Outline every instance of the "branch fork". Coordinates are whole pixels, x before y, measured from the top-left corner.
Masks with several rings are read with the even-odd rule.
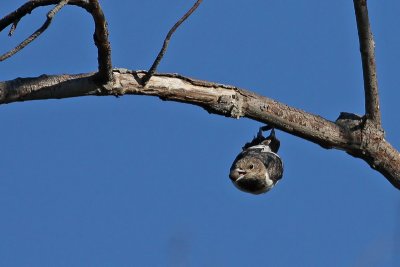
[[[46,20],[42,26],[31,35],[10,51],[0,56],[0,62],[3,61],[17,53],[27,46],[44,32],[50,25],[55,15],[66,5],[74,5],[83,8],[92,15],[95,25],[94,41],[98,51],[98,61],[99,69],[95,79],[101,83],[105,84],[112,81],[113,78],[112,73],[111,48],[108,36],[109,36],[106,19],[98,1],[99,0],[91,0],[87,1],[81,0],[30,0],[15,11],[6,16],[0,20],[0,31],[4,30],[7,26],[11,25],[9,36],[13,34],[18,24],[23,17],[31,13],[35,9],[42,6],[55,5],[55,6],[46,16]]]

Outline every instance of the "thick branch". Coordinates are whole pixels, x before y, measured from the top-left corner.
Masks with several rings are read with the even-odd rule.
[[[378,87],[376,70],[375,51],[375,44],[370,26],[367,5],[367,0],[353,0],[356,16],[362,62],[364,83],[365,99],[365,106],[366,116],[380,126],[381,124],[381,117],[379,103]]]
[[[212,113],[234,118],[247,117],[272,126],[320,145],[326,148],[335,148],[343,150],[356,157],[363,159],[373,168],[379,171],[396,187],[400,189],[400,154],[383,137],[383,132],[368,117],[346,116],[341,116],[336,123],[318,116],[242,89],[230,86],[192,79],[175,74],[155,74],[144,88],[141,81],[146,72],[138,72],[121,69],[114,69],[114,81],[104,86],[100,86],[95,81],[95,74],[48,76],[44,75],[36,78],[19,78],[15,80],[0,83],[0,104],[29,100],[50,99],[95,95],[113,95],[118,96],[127,94],[157,96],[163,100],[182,102],[197,105]]]

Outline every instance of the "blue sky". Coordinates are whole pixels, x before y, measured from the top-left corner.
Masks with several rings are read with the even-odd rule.
[[[0,266],[327,266],[394,266],[400,259],[400,194],[378,173],[369,168],[367,164],[340,151],[323,149],[314,144],[278,131],[285,168],[283,180],[269,194],[254,196],[238,191],[228,179],[230,165],[244,143],[250,140],[261,125],[247,119],[235,120],[209,114],[200,108],[141,96],[95,97],[15,103],[0,106],[2,149],[0,155]],[[175,72],[191,77],[239,86],[333,120],[343,111],[362,114],[364,105],[361,67],[352,1],[269,1],[205,1],[196,12],[174,35],[159,72]],[[55,19],[49,30],[19,54],[1,64],[0,80],[51,74],[88,72],[97,69],[96,51],[92,41],[93,26],[89,15],[75,7],[66,7]],[[102,4],[109,23],[114,66],[132,69],[146,69],[150,67],[168,30],[195,1],[119,1],[103,0]],[[400,23],[400,3],[394,0],[370,1],[370,14],[375,37],[383,123],[387,139],[400,149],[398,106],[400,77],[398,70],[400,35],[394,30]],[[41,25],[48,9],[42,8],[22,20],[13,38],[0,34],[0,50],[5,52]],[[25,1],[1,1],[0,10],[2,17]]]

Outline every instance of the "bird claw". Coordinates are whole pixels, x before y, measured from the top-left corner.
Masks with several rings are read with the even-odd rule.
[[[275,132],[274,127],[273,127],[269,125],[265,125],[265,126],[260,127],[258,132],[257,137],[263,137],[263,132],[265,132],[271,130],[270,136],[275,136]]]

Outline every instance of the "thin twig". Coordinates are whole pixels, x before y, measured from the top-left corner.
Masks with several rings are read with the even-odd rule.
[[[70,1],[62,0],[30,0],[13,12],[0,19],[0,32],[10,25],[12,25],[9,34],[12,35],[16,28],[19,21],[26,15],[31,13],[34,9],[38,7],[56,4],[56,7],[54,8],[48,13],[46,22],[34,33],[16,47],[10,51],[1,56],[0,57],[0,61],[3,61],[18,52],[35,39],[48,28],[54,15],[66,4],[78,6],[84,9],[92,15],[95,25],[94,41],[98,51],[98,60],[99,70],[98,75],[96,75],[97,80],[104,83],[112,81],[112,74],[111,51],[110,44],[108,40],[109,32],[108,34],[107,23],[104,14],[97,0],[68,0]]]
[[[0,56],[0,62],[3,61],[8,58],[20,51],[29,44],[42,34],[48,27],[51,24],[52,20],[57,13],[67,4],[69,0],[61,0],[52,10],[47,13],[47,18],[43,25],[31,35],[22,42],[17,46],[8,52]],[[13,25],[15,25],[16,21],[14,21]]]
[[[4,17],[0,19],[0,32],[2,31],[8,26],[15,23],[17,21],[29,14],[35,9],[39,7],[51,5],[56,5],[61,1],[59,0],[30,0],[24,4],[14,11]],[[78,6],[88,11],[89,13],[89,3],[85,0],[70,0],[67,5],[73,5]]]
[[[11,37],[15,31],[17,27],[20,20],[21,19],[18,19],[14,21],[12,25],[8,34],[8,36],[9,36]]]
[[[375,51],[375,44],[370,26],[367,4],[367,0],[353,0],[357,24],[362,62],[364,83],[365,99],[365,110],[367,118],[375,122],[377,126],[381,127],[381,116],[379,103],[378,86],[376,68]]]
[[[172,35],[181,24],[197,9],[200,4],[201,4],[202,0],[197,0],[190,10],[188,10],[184,16],[177,22],[175,24],[170,30],[167,35],[165,39],[162,47],[158,55],[153,64],[147,73],[142,79],[142,82],[144,86],[145,86],[150,79],[153,74],[155,73],[158,66],[163,57],[166,52],[170,39]]]

